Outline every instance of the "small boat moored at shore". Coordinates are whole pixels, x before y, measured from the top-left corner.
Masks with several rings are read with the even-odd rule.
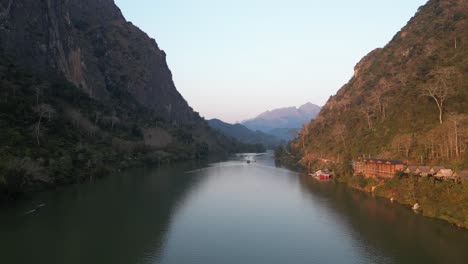
[[[319,180],[330,180],[332,176],[332,174],[331,173],[327,173],[321,170],[316,171],[315,173],[311,173],[310,175],[315,178]]]

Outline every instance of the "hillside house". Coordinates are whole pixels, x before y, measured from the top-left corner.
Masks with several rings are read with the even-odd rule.
[[[397,160],[375,159],[365,159],[360,162],[353,163],[353,167],[355,174],[361,174],[367,177],[392,178],[396,171],[403,171],[404,166],[403,162]]]
[[[440,169],[438,173],[433,176],[440,179],[452,179],[454,175],[454,172],[450,169]]]
[[[430,171],[430,175],[436,175],[440,170],[445,169],[444,167],[440,166],[435,166],[431,168]]]
[[[403,171],[407,174],[410,174],[417,175],[418,166],[407,166],[405,170]]]
[[[428,176],[431,174],[431,168],[428,166],[419,166],[417,170],[417,174],[421,176],[427,177]]]

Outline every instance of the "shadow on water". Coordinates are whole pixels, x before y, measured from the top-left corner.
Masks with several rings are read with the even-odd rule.
[[[173,167],[154,169],[143,168],[130,170],[95,182],[65,188],[59,191],[40,194],[32,200],[0,208],[0,263],[145,263],[145,258],[152,259],[157,258],[174,211],[184,196],[198,181],[197,175],[187,172],[201,167],[207,164],[184,163]],[[39,204],[44,204],[39,210],[33,211]]]
[[[457,229],[444,222],[414,214],[410,209],[370,195],[352,190],[342,185],[318,182],[310,177],[276,167],[270,153],[262,156],[237,156],[234,160],[212,164],[185,163],[158,169],[143,168],[126,171],[96,182],[64,188],[58,191],[43,193],[31,200],[0,208],[0,263],[27,263],[241,263],[464,263],[468,258],[468,232]]]
[[[314,200],[321,199],[336,215],[335,219],[339,219],[354,232],[353,236],[361,240],[361,250],[369,252],[380,251],[387,256],[391,256],[390,263],[464,263],[468,258],[468,232],[457,228],[439,220],[417,215],[409,208],[372,195],[351,189],[343,185],[335,184],[331,182],[320,182],[303,174],[300,178],[300,183],[304,191]]]

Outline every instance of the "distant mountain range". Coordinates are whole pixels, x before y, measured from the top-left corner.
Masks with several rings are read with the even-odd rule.
[[[291,140],[297,135],[297,131],[303,126],[301,125],[308,123],[317,116],[321,109],[321,107],[311,103],[306,103],[298,108],[296,107],[289,107],[276,109],[265,112],[254,118],[242,122],[241,124],[254,131],[258,130],[275,136],[285,140]]]
[[[273,149],[282,144],[286,142],[272,135],[270,135],[260,131],[253,131],[241,124],[230,124],[222,121],[218,119],[212,119],[207,121],[208,123],[213,129],[217,130],[227,136],[229,136],[243,143],[252,144],[259,144],[263,145],[266,149]]]

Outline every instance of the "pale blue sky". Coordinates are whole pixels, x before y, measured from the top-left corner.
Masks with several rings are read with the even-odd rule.
[[[408,21],[426,0],[295,0],[238,0],[234,1],[210,0],[115,0],[127,19],[155,38],[160,48],[166,51],[169,65],[177,88],[192,107],[207,119],[216,117],[229,122],[239,121],[253,117],[266,110],[288,106],[297,106],[309,102],[321,105],[352,77],[354,65],[373,48],[383,47]]]

